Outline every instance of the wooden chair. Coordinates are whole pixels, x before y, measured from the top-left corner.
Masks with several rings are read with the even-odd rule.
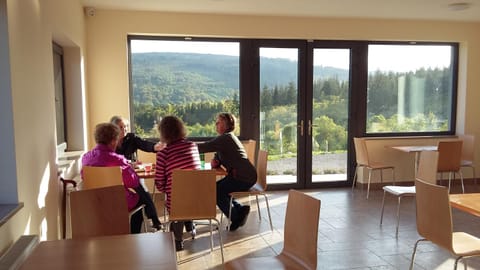
[[[156,163],[156,153],[150,152],[146,152],[141,150],[137,150],[137,161],[139,161],[143,163],[152,163],[154,166]]]
[[[458,138],[463,141],[462,148],[462,154],[461,167],[470,168],[471,168],[474,181],[475,185],[476,183],[476,176],[474,162],[475,137],[472,135],[458,135]]]
[[[356,161],[357,165],[355,169],[355,172],[352,185],[352,192],[355,185],[356,181],[358,177],[358,169],[362,167],[368,169],[369,174],[368,175],[367,193],[366,197],[368,200],[369,194],[370,186],[372,171],[379,170],[381,178],[381,182],[383,182],[383,170],[388,169],[392,170],[393,183],[395,186],[395,181],[394,166],[386,164],[382,162],[374,161],[370,161],[364,138],[354,138],[354,143],[356,155]]]
[[[274,257],[237,258],[226,263],[226,269],[317,269],[317,245],[318,229],[321,201],[301,192],[294,190],[290,190],[289,193],[285,219],[284,234],[284,245],[280,254]]]
[[[429,241],[447,250],[457,257],[454,264],[454,269],[457,269],[457,265],[460,260],[467,257],[480,256],[480,239],[474,236],[464,232],[453,232],[451,209],[449,198],[449,190],[445,187],[428,183],[422,179],[417,177],[415,182],[416,190],[416,217],[417,231],[422,238],[415,242],[409,270],[413,269],[414,261],[418,244],[422,241]],[[465,269],[468,269],[465,261]]]
[[[258,154],[257,165],[256,170],[257,168],[257,181],[255,185],[251,187],[249,191],[241,192],[234,192],[230,193],[231,199],[230,198],[229,216],[231,216],[232,204],[234,198],[249,196],[255,196],[256,200],[258,213],[259,217],[259,220],[261,220],[261,215],[260,208],[258,200],[258,196],[263,196],[266,204],[269,221],[271,230],[273,231],[273,227],[271,217],[269,206],[268,198],[266,193],[267,187],[267,183],[266,179],[267,175],[267,168],[268,152],[263,150],[259,150]]]
[[[103,167],[89,166],[83,166],[82,171],[83,177],[82,175],[81,189],[83,190],[97,188],[112,186],[117,185],[123,185],[121,168],[118,166]]]
[[[257,141],[249,139],[251,140],[243,141],[242,142],[248,158],[251,163],[255,166],[256,146],[256,142]],[[215,152],[205,152],[204,155],[205,162],[209,162],[213,159]]]
[[[464,189],[463,176],[460,169],[461,169],[462,146],[463,142],[460,140],[456,140],[452,141],[438,141],[438,148],[439,156],[437,172],[441,174],[441,179],[443,180],[442,173],[448,173],[448,190],[450,191],[451,182],[452,178],[452,174],[458,173],[460,177],[461,181],[462,190],[463,194],[465,191]]]
[[[249,161],[255,166],[256,148],[256,141],[251,139],[250,140],[244,141],[242,141],[242,143],[244,147],[248,157]]]
[[[216,174],[215,170],[182,170],[178,169],[173,171],[172,176],[172,182],[171,203],[169,217],[169,222],[175,221],[198,220],[208,220],[210,229],[210,243],[211,251],[213,251],[213,238],[212,221],[216,221],[218,229],[220,224],[216,217]],[[220,229],[218,232],[222,262],[224,262],[223,247],[222,239]]]
[[[167,211],[165,203],[165,193],[158,191],[155,186],[154,178],[145,178],[141,180],[143,186],[144,186],[145,190],[149,192],[155,205],[156,209],[163,209],[163,214],[165,222],[166,220]],[[143,150],[137,150],[137,160],[143,163],[151,163],[154,169],[156,164],[156,153],[141,151]]]
[[[130,234],[129,216],[124,187],[120,185],[112,186],[84,190],[74,191],[70,193],[71,222],[72,232],[72,238],[82,238],[100,236],[126,234]]]
[[[99,167],[93,166],[83,166],[82,171],[83,175],[81,187],[82,190],[94,189],[98,188],[114,186],[123,186],[122,172],[120,167],[118,166]],[[142,213],[144,220],[144,230],[147,231],[147,220],[145,212],[145,205],[140,205],[129,212],[130,217],[138,211],[142,211]],[[125,190],[124,195],[125,197]]]
[[[435,184],[437,171],[438,157],[439,153],[436,151],[422,151],[420,154],[420,158],[417,173],[417,177],[421,178],[430,183]],[[397,217],[396,226],[396,237],[398,237],[400,210],[401,201],[403,197],[414,197],[416,193],[415,186],[393,186],[389,185],[383,187],[384,193],[382,203],[380,225],[382,225],[383,219],[385,200],[385,195],[388,193],[393,195],[397,197],[397,208],[396,219]]]

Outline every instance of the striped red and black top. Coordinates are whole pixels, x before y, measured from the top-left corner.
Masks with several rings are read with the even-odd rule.
[[[200,159],[198,149],[196,144],[184,139],[180,140],[176,141],[169,144],[163,149],[157,153],[155,172],[155,185],[158,190],[166,193],[167,197],[166,206],[170,212],[172,177],[172,173],[174,169],[200,169]]]

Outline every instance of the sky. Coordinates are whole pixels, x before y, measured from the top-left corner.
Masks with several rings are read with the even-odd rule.
[[[450,65],[450,58],[451,50],[450,46],[416,45],[370,45],[369,50],[369,70],[395,71],[400,72],[413,71],[422,67],[429,68],[433,68],[437,67],[442,68]],[[132,40],[132,53],[149,52],[176,52],[212,54],[239,56],[239,44],[235,42],[205,42],[195,41],[195,46],[193,46],[191,41]],[[346,69],[349,68],[349,49],[315,49],[314,54],[314,65],[328,66]],[[296,61],[298,56],[297,50],[289,48],[261,48],[260,53],[262,57],[275,58],[284,58]]]

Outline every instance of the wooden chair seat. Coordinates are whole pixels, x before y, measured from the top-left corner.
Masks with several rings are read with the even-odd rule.
[[[177,169],[172,171],[172,187],[170,212],[168,217],[170,222],[175,221],[198,220],[208,220],[210,231],[210,248],[213,252],[213,236],[212,221],[217,222],[217,229],[221,226],[216,217],[216,170],[189,170]],[[222,239],[220,230],[217,230],[219,239],[222,262],[224,262],[223,247]]]
[[[284,245],[280,254],[276,256],[272,257],[238,258],[230,261],[225,264],[225,269],[310,269],[312,270],[317,268],[317,247],[318,229],[321,201],[301,192],[294,190],[290,190],[288,198],[284,230]]]
[[[72,234],[72,238],[80,238],[111,235],[126,234],[130,234],[129,216],[124,187],[120,185],[92,189],[74,191],[70,193],[71,220]]]
[[[261,221],[261,213],[258,198],[258,196],[263,196],[265,201],[266,206],[271,230],[273,231],[273,227],[269,205],[267,194],[266,195],[267,183],[266,178],[267,170],[268,152],[263,150],[259,150],[258,154],[257,165],[257,180],[256,184],[251,187],[249,191],[239,192],[233,192],[229,194],[231,197],[230,199],[229,216],[231,216],[232,206],[233,199],[236,198],[249,196],[255,196],[259,218]]]
[[[464,134],[466,135],[459,135],[458,138],[463,141],[462,150],[462,156],[461,167],[464,168],[469,168],[472,170],[472,174],[474,181],[475,185],[476,183],[476,176],[474,162],[475,137],[472,135]]]
[[[418,244],[423,241],[429,241],[447,250],[456,257],[454,264],[454,269],[457,269],[458,263],[461,259],[465,265],[465,269],[467,269],[466,258],[473,256],[480,256],[480,238],[464,232],[453,232],[453,225],[451,209],[449,197],[449,190],[445,187],[428,183],[417,177],[415,181],[416,191],[416,221],[418,234],[423,238],[416,241],[413,250],[409,269],[412,270],[414,266],[414,262]]]
[[[81,189],[84,190],[115,186],[123,186],[122,169],[118,166],[108,166],[104,167],[90,166],[83,166],[82,168],[83,178],[81,184]],[[144,231],[148,231],[147,224],[147,220],[145,212],[145,206],[143,204],[129,211],[129,217],[130,217],[139,211],[142,211],[143,219],[144,219],[143,226]],[[130,188],[130,191],[135,192],[134,190]],[[125,195],[125,189],[124,191],[124,197]]]
[[[418,166],[417,176],[430,182],[431,183],[436,183],[436,178],[438,159],[439,153],[436,151],[422,151],[420,154],[420,158]],[[400,211],[401,201],[403,197],[414,197],[416,194],[416,190],[415,186],[389,186],[383,186],[384,193],[382,203],[380,225],[382,225],[383,221],[384,210],[385,202],[385,197],[387,193],[397,197],[396,229],[396,237],[398,237],[400,216]]]
[[[448,173],[448,189],[450,192],[451,183],[452,179],[452,175],[459,174],[461,182],[462,192],[465,193],[463,177],[461,170],[462,151],[463,143],[461,140],[455,140],[451,141],[438,141],[438,148],[439,156],[437,172],[441,175],[444,173]]]
[[[392,171],[393,184],[395,185],[395,170],[394,166],[382,162],[370,160],[364,138],[354,138],[354,144],[355,148],[356,160],[357,166],[356,164],[355,172],[352,184],[352,192],[355,185],[356,181],[358,177],[358,169],[363,167],[367,169],[368,171],[367,193],[366,197],[368,200],[369,195],[371,179],[372,172],[376,170],[380,171],[380,178],[383,183],[383,170],[387,169]]]

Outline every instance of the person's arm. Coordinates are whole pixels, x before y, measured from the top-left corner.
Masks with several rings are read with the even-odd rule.
[[[197,143],[199,153],[212,152],[216,152],[222,149],[222,147],[224,144],[225,137],[224,135],[220,135],[212,139],[212,140],[200,143]]]
[[[156,142],[151,142],[147,140],[141,138],[135,135],[133,138],[136,148],[146,152],[156,152],[155,149]]]
[[[161,192],[165,192],[166,189],[167,179],[165,163],[165,160],[164,153],[161,152],[157,154],[157,156],[155,170],[155,177],[154,179],[156,188]]]

